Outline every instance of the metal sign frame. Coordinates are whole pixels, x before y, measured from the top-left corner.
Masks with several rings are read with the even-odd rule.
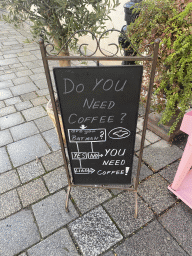
[[[154,43],[152,51],[150,54],[146,55],[141,54],[131,43],[127,36],[124,32],[115,29],[111,29],[104,32],[98,39],[92,32],[84,30],[76,31],[69,39],[66,43],[59,51],[57,54],[51,54],[47,51],[47,47],[50,46],[54,49],[54,45],[50,44],[45,45],[43,39],[40,39],[39,43],[43,62],[45,73],[49,91],[54,114],[56,123],[56,127],[58,135],[64,162],[65,169],[67,174],[68,184],[67,194],[65,207],[67,212],[69,211],[68,206],[69,198],[72,185],[73,186],[77,186],[91,188],[117,189],[130,191],[135,193],[135,217],[136,219],[138,214],[137,195],[137,191],[139,182],[139,178],[143,153],[145,137],[146,133],[147,126],[148,116],[150,110],[150,106],[152,93],[155,74],[156,66],[157,62],[160,39],[156,39]],[[147,100],[146,105],[142,135],[140,147],[138,164],[136,177],[134,179],[134,183],[133,187],[120,186],[100,185],[77,185],[73,183],[73,178],[69,166],[66,155],[67,153],[64,144],[64,140],[62,134],[61,127],[59,119],[58,112],[56,105],[56,100],[51,77],[50,72],[48,61],[52,61],[55,60],[86,61],[95,61],[98,67],[100,61],[148,61],[152,62],[151,69],[150,79],[149,83]],[[116,53],[110,55],[106,55],[103,51],[100,46],[100,42],[103,37],[108,33],[114,31],[120,33],[123,38],[127,40],[130,48],[134,49],[134,56],[117,56],[120,47],[113,43],[109,45],[115,45],[117,49]],[[81,50],[82,46],[88,45],[87,44],[83,44],[79,46],[80,56],[59,56],[60,52],[67,47],[72,38],[74,38],[76,34],[81,34],[84,33],[90,33],[97,44],[96,49],[92,54],[88,55],[84,55]],[[98,49],[103,56],[94,56]],[[135,52],[138,54],[135,57]],[[150,47],[147,44],[146,47]]]

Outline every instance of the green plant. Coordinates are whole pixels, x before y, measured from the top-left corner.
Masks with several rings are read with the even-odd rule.
[[[95,33],[101,33],[105,28],[105,21],[110,18],[109,13],[119,4],[119,0],[47,0],[1,0],[1,6],[8,9],[8,14],[3,16],[4,20],[17,26],[21,25],[24,21],[28,20],[32,21],[31,31],[34,37],[39,39],[39,35],[43,36],[46,41],[53,41],[55,46],[59,49],[63,46],[74,32],[78,30],[89,30]],[[70,48],[75,49],[77,41],[75,38],[69,44]],[[60,55],[69,55],[69,51],[68,46],[62,51]]]
[[[138,4],[139,17],[129,26],[128,33],[132,43],[137,45],[141,52],[145,51],[143,45],[148,44],[152,44],[156,38],[160,38],[161,40],[155,80],[152,104],[156,112],[163,112],[162,115],[161,123],[166,124],[175,116],[176,120],[173,124],[169,132],[170,135],[175,129],[177,124],[189,107],[192,99],[192,17],[192,4],[190,0],[146,0]],[[150,66],[145,63],[144,64],[146,72],[144,81],[148,81],[148,77]],[[143,96],[146,89],[146,83],[144,82],[143,87]],[[142,98],[145,102],[145,97]],[[178,109],[180,110],[178,115]]]

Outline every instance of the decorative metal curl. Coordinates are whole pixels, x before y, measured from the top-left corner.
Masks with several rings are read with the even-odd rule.
[[[106,34],[110,32],[117,32],[121,34],[122,34],[122,35],[126,40],[130,41],[127,36],[123,31],[120,31],[116,29],[109,29],[102,33],[98,40],[99,50],[105,57],[112,57],[116,56],[119,51],[120,47],[115,43],[111,43],[107,45],[110,46],[112,46],[110,45],[116,46],[116,51],[113,55],[113,53],[110,55],[105,54],[102,50],[100,46],[101,41],[102,39],[105,35]]]
[[[79,30],[77,31],[71,35],[71,36],[67,41],[60,49],[56,54],[50,54],[49,52],[51,52],[55,49],[55,46],[54,45],[50,43],[45,46],[46,51],[47,55],[52,56],[58,56],[63,49],[66,49],[71,40],[75,37],[76,34],[85,33],[90,33],[92,36],[96,41],[96,48],[94,52],[89,55],[85,55],[81,50],[82,47],[86,45],[87,46],[90,44],[82,44],[79,46],[79,50],[80,54],[84,56],[85,57],[90,57],[94,55],[97,51],[99,47],[98,40],[94,33],[88,30]],[[47,46],[48,47],[50,46],[53,48],[48,52],[47,50]]]
[[[117,55],[120,50],[120,46],[115,43],[111,43],[107,45],[110,46],[115,46],[116,48],[116,52],[109,55],[103,52],[103,51],[101,48],[101,41],[105,35],[109,33],[110,32],[118,32],[129,45],[128,46],[125,50],[128,51],[126,50],[132,49],[133,51],[134,52],[128,56],[138,55],[142,57],[151,57],[153,52],[151,48],[154,46],[150,44],[143,45],[143,49],[150,49],[151,53],[146,54],[142,54],[131,42],[127,35],[124,31],[122,31],[115,29],[109,29],[102,33],[98,39],[95,34],[92,32],[88,30],[79,30],[72,34],[70,38],[67,41],[60,49],[57,53],[52,53],[55,49],[55,45],[50,43],[45,46],[45,47],[47,55],[52,56],[57,56],[64,50],[62,49],[67,49],[68,45],[75,36],[77,34],[86,33],[86,34],[90,33],[92,36],[92,37],[96,42],[96,47],[93,53],[89,54],[84,54],[82,50],[82,47],[87,46],[90,44],[84,43],[79,46],[79,51],[82,56],[87,57],[89,57],[94,56],[98,49],[102,55],[106,57],[112,57],[117,56]],[[47,48],[51,46],[51,50],[48,51]]]

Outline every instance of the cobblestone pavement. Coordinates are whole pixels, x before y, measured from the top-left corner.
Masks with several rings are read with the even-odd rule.
[[[147,133],[138,192],[138,218],[134,219],[134,193],[117,190],[90,189],[77,187],[72,189],[69,207],[70,211],[66,213],[64,206],[67,186],[67,180],[60,148],[56,132],[52,122],[46,113],[46,106],[49,96],[42,62],[38,44],[34,43],[24,43],[26,30],[17,30],[0,20],[0,256],[7,256],[17,255],[24,256],[58,256],[62,255],[73,256],[81,255],[86,256],[106,255],[104,256],[149,255],[192,255],[192,210],[180,201],[168,191],[167,187],[172,181],[178,166],[178,161],[182,155],[186,140],[171,145],[153,133],[147,130]],[[133,171],[136,171],[143,118],[140,116],[138,120]]]

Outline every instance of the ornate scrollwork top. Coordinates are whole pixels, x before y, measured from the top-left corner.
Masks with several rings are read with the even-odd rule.
[[[89,43],[83,43],[78,46],[80,55],[84,56],[85,57],[90,57],[95,55],[98,50],[103,56],[107,57],[111,57],[118,56],[118,53],[122,55],[121,51],[123,49],[128,52],[129,52],[128,56],[134,56],[138,55],[142,57],[151,57],[153,52],[153,45],[146,44],[146,45],[141,48],[145,49],[142,54],[134,45],[133,45],[125,32],[115,29],[109,29],[104,32],[97,38],[95,34],[92,32],[88,30],[79,30],[72,34],[70,38],[67,41],[60,49],[56,54],[55,51],[55,46],[49,42],[45,47],[47,55],[52,56],[58,56],[64,49],[68,48],[68,46],[72,39],[74,39],[78,40],[75,36],[85,34],[83,35],[91,34],[92,38],[92,40],[94,40],[96,44],[95,50],[89,54],[84,53],[82,49],[86,47],[88,47]],[[108,44],[108,49],[106,50],[102,49],[101,44],[102,40],[106,38],[109,34],[115,32],[119,33],[119,37],[117,38],[118,42],[118,43],[113,42],[109,43]],[[126,45],[125,49],[122,44],[122,39],[125,46]],[[115,48],[115,52],[112,52],[112,47]]]

